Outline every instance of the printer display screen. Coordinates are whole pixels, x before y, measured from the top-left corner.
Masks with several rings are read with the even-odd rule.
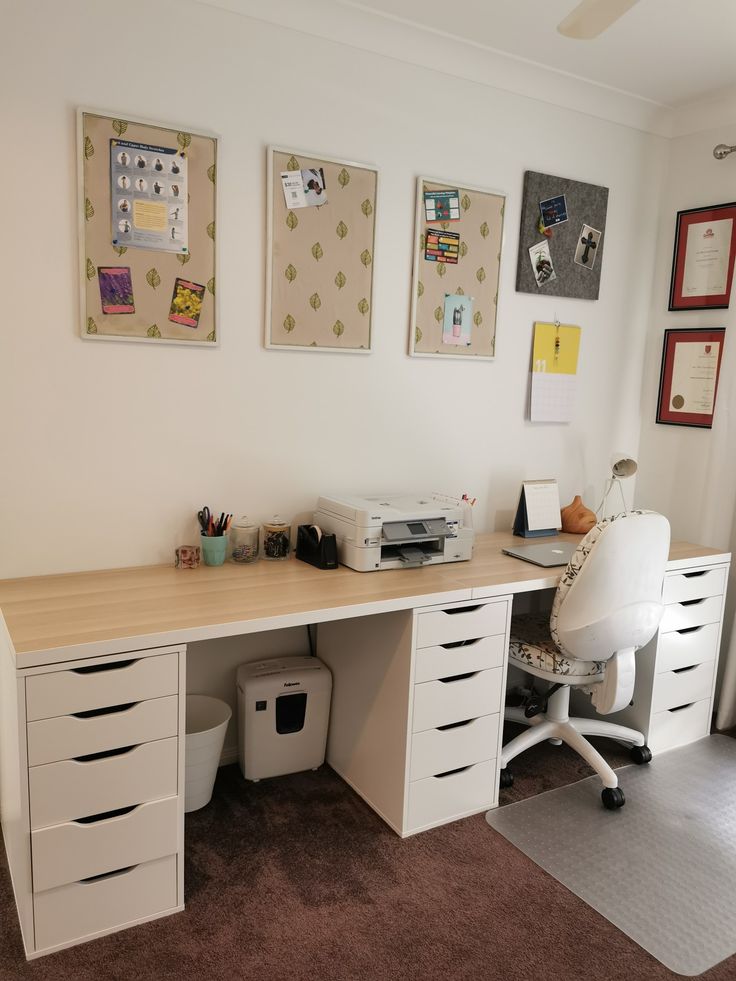
[[[412,535],[427,535],[427,529],[425,525],[421,522],[408,522],[407,526],[409,530]]]

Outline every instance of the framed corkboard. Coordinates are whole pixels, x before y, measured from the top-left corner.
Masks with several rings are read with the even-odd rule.
[[[268,147],[268,161],[265,346],[272,349],[315,350],[370,353],[371,344],[373,264],[378,170],[370,166],[276,147]]]
[[[495,340],[505,204],[505,195],[500,192],[420,177],[417,184],[416,228],[409,352],[412,356],[492,359],[495,355]]]
[[[77,112],[81,334],[86,339],[215,346],[218,342],[216,288],[216,195],[217,138],[210,134],[173,129],[157,123],[82,109]]]

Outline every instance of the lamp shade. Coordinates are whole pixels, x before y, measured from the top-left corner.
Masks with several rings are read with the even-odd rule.
[[[622,453],[615,453],[611,458],[611,468],[613,477],[618,478],[626,478],[632,476],[637,472],[638,466],[636,461]]]

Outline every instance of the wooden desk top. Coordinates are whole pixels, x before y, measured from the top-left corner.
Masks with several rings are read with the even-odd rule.
[[[333,571],[321,571],[295,559],[240,565],[229,562],[220,567],[202,567],[192,570],[155,566],[67,574],[0,581],[0,606],[8,634],[3,638],[19,669],[74,659],[262,631],[375,613],[554,587],[561,569],[544,569],[501,554],[501,547],[521,541],[507,532],[477,535],[473,560],[424,568],[359,573],[342,566]],[[684,543],[672,543],[669,569],[730,561],[729,553]],[[573,541],[579,536],[561,535]]]

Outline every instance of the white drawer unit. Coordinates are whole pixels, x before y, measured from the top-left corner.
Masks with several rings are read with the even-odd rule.
[[[722,595],[689,600],[666,605],[665,610],[660,626],[660,634],[675,630],[680,630],[713,623],[720,623],[722,614]]]
[[[710,698],[714,677],[714,662],[706,661],[701,663],[671,671],[658,673],[655,679],[652,703],[652,712],[654,713]]]
[[[715,662],[718,654],[718,645],[721,623],[712,623],[682,630],[660,634],[659,638],[656,663],[658,672],[672,671],[705,662]]]
[[[713,568],[666,574],[663,591],[663,603],[670,604],[713,596],[724,595],[726,587],[727,568],[722,566]]]
[[[417,613],[416,636],[416,647],[420,648],[485,637],[505,633],[506,625],[507,607],[506,603],[494,602],[476,605],[452,607],[442,610],[435,610]]]
[[[71,883],[35,894],[34,902],[36,944],[41,949],[57,947],[81,937],[87,938],[110,931],[122,925],[131,924],[175,908],[178,902],[177,871],[177,856],[173,854],[163,858],[126,868],[122,868],[101,876]]]
[[[185,647],[165,647],[34,667],[16,677],[18,750],[23,762],[21,810],[27,853],[19,910],[27,956],[31,958],[183,908]]]
[[[414,680],[418,683],[480,670],[502,666],[505,658],[505,634],[492,636],[417,649]]]
[[[709,735],[711,719],[711,699],[686,704],[653,714],[649,728],[648,743],[653,753],[659,752],[695,741]]]
[[[124,661],[101,659],[93,664],[28,677],[26,683],[26,709],[28,721],[67,715],[169,695],[176,694],[179,688],[178,677],[179,665],[176,653],[155,656],[135,657]]]
[[[413,731],[418,732],[500,711],[501,704],[503,668],[499,667],[456,677],[435,680],[416,685],[414,691]]]
[[[142,804],[121,814],[113,812],[111,816],[104,814],[78,821],[64,823],[32,832],[33,876],[34,893],[176,853],[178,846],[178,798],[172,797]]]
[[[447,821],[449,816],[458,817],[469,815],[488,808],[493,804],[497,775],[496,760],[492,759],[450,772],[415,781],[410,784],[407,823],[410,831],[416,831]]]
[[[86,757],[31,767],[29,771],[30,812],[32,830],[130,806],[141,802],[176,796],[178,789],[178,739],[172,738],[147,743],[121,751],[114,750],[109,755]]]
[[[408,836],[429,827],[455,820],[496,805],[501,732],[501,709],[505,682],[511,598],[505,595],[471,603],[461,602],[319,624],[318,655],[333,673],[334,691],[326,760],[400,836]]]
[[[710,731],[728,568],[727,563],[708,567],[671,571],[666,574],[663,586],[664,613],[656,637],[636,654],[636,688],[631,706],[610,718],[643,732],[652,752],[657,753],[707,736]]]
[[[482,762],[488,758],[488,754],[497,748],[500,732],[501,718],[500,714],[493,714],[440,728],[436,728],[413,734],[411,748],[410,779],[414,781],[471,764]]]
[[[29,766],[35,766],[102,752],[177,735],[179,723],[179,700],[177,694],[112,708],[107,708],[93,714],[63,716],[29,723],[27,727]]]

